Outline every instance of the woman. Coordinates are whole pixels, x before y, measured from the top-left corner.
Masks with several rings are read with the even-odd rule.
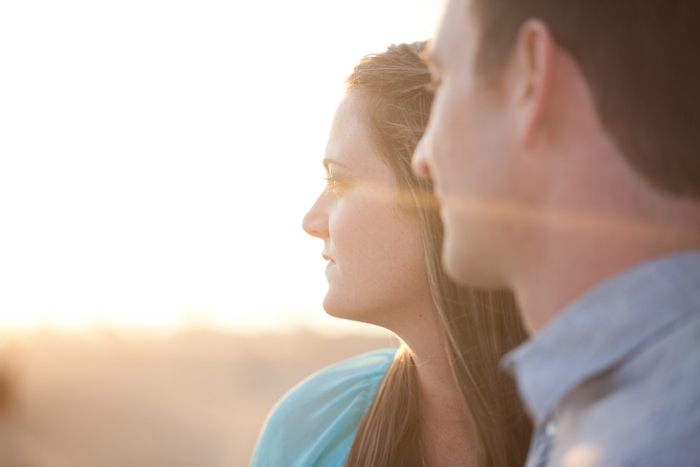
[[[522,466],[527,450],[531,427],[517,399],[513,382],[497,368],[501,356],[526,338],[509,292],[480,291],[458,286],[447,278],[440,264],[442,228],[429,182],[417,179],[411,168],[411,156],[426,126],[432,100],[429,72],[418,54],[424,43],[393,45],[383,53],[365,57],[346,81],[346,93],[334,116],[323,164],[328,174],[327,187],[302,221],[306,232],[324,241],[323,257],[329,262],[326,271],[329,288],[322,305],[333,316],[375,324],[393,331],[404,343],[399,350],[374,351],[328,368],[309,378],[283,398],[268,418],[252,461],[252,467],[293,466],[397,466]]]

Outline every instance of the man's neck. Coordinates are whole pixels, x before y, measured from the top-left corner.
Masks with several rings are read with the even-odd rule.
[[[536,333],[550,322],[569,304],[602,282],[628,269],[661,256],[700,248],[700,225],[697,206],[689,202],[688,214],[682,222],[673,223],[666,220],[649,218],[645,220],[607,216],[594,216],[581,220],[582,224],[589,222],[588,228],[584,225],[575,225],[568,228],[554,229],[543,238],[539,248],[535,248],[525,262],[527,266],[512,284],[516,295],[527,330],[532,334]]]

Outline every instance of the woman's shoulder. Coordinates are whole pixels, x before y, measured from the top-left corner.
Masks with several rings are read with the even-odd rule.
[[[303,418],[308,419],[308,413],[300,412],[300,408],[308,405],[323,406],[327,403],[341,402],[351,398],[370,396],[370,402],[383,379],[384,375],[396,352],[396,349],[382,349],[363,354],[332,365],[315,373],[300,383],[286,394],[275,407],[268,422],[277,417],[300,414]],[[334,405],[326,407],[331,413],[338,407]]]
[[[261,467],[285,465],[298,467],[309,466],[340,466],[344,464],[356,431],[374,397],[395,354],[396,349],[383,349],[364,354],[328,367],[309,377],[286,394],[278,403],[268,417],[257,445],[252,462],[252,467]]]

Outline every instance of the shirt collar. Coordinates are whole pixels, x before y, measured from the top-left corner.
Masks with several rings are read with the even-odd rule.
[[[661,257],[625,271],[598,285],[573,302],[542,330],[503,358],[502,366],[517,379],[521,397],[536,421],[540,422],[548,418],[553,408],[573,389],[587,379],[612,367],[646,340],[693,309],[700,309],[700,250],[691,252]]]

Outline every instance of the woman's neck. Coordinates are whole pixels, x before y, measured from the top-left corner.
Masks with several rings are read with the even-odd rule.
[[[476,466],[475,439],[468,410],[460,388],[453,375],[443,340],[436,311],[434,309],[423,313],[418,313],[414,323],[406,322],[406,326],[397,334],[408,346],[415,362],[419,391],[419,406],[422,423],[421,433],[426,466]]]

